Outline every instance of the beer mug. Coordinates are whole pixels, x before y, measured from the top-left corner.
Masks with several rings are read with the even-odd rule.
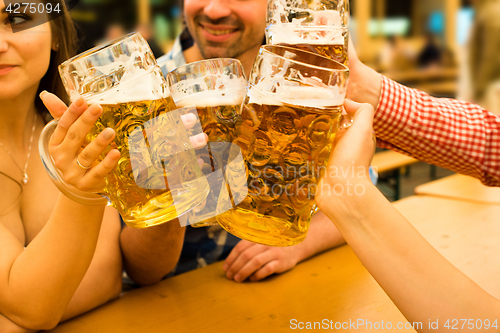
[[[186,214],[186,223],[194,227],[217,225],[215,217],[218,203],[220,212],[222,206],[227,207],[230,202],[219,202],[221,190],[225,191],[226,182],[231,183],[238,176],[232,175],[231,179],[224,179],[224,172],[226,167],[231,164],[241,163],[240,170],[245,174],[240,150],[238,146],[232,144],[234,129],[236,118],[241,113],[240,109],[246,93],[247,82],[242,65],[238,59],[221,58],[201,61],[181,66],[168,73],[166,77],[174,102],[182,113],[191,113],[198,117],[200,126],[189,130],[190,135],[194,135],[204,132],[208,137],[208,145],[204,148],[197,150],[196,155],[204,161],[203,170],[211,189],[207,198],[203,203]]]
[[[268,0],[267,20],[268,26],[266,30],[266,34],[267,44],[288,46],[297,48],[315,53],[328,57],[344,64],[348,66],[348,55],[347,51],[349,34],[348,30],[349,12],[349,0],[316,1],[300,0]]]
[[[103,130],[108,127],[113,128],[117,134],[110,146],[119,150],[121,157],[115,168],[105,177],[106,185],[102,192],[95,194],[81,191],[65,183],[54,164],[48,150],[48,144],[51,136],[57,125],[57,120],[51,122],[45,127],[40,139],[40,153],[45,166],[55,183],[64,194],[76,201],[86,204],[99,204],[108,203],[116,208],[127,225],[138,228],[147,227],[167,222],[185,213],[205,200],[209,190],[208,184],[200,169],[196,159],[195,153],[171,96],[169,89],[147,43],[139,33],[127,35],[106,45],[91,49],[61,64],[59,69],[63,83],[72,101],[82,96],[89,105],[99,103],[104,111],[86,138],[89,143]],[[103,159],[108,151],[104,151],[99,160]]]
[[[349,74],[348,67],[328,58],[294,48],[267,45],[262,46],[256,59],[249,78],[249,86],[242,109],[242,113],[235,127],[234,143],[240,145],[247,170],[248,194],[238,206],[217,216],[217,220],[224,229],[241,238],[258,243],[273,246],[288,246],[298,244],[305,238],[311,218],[317,207],[314,199],[318,184],[326,169],[335,135],[342,126],[349,126],[350,122],[344,121],[342,115]]]

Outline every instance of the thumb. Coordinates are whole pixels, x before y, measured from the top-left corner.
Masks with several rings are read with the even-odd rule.
[[[334,148],[329,162],[341,166],[354,164],[357,166],[369,166],[375,146],[373,139],[373,122],[374,112],[373,107],[369,104],[362,104],[354,102],[346,98],[344,105],[347,116],[353,119],[352,125],[348,128],[340,130],[335,137]]]
[[[373,127],[374,109],[370,104],[366,103],[358,103],[353,101],[349,99],[345,99],[344,108],[349,117],[353,118],[353,126],[357,127],[357,131],[372,131]]]

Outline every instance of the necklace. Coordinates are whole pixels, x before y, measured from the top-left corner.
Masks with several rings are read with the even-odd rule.
[[[23,184],[27,184],[29,180],[29,178],[27,174],[27,169],[31,152],[32,144],[33,141],[36,124],[37,116],[37,112],[35,111],[34,119],[31,134],[26,161],[24,168],[24,170],[19,166],[7,148],[1,143],[0,144],[0,145],[8,154],[11,158],[18,169],[23,173],[23,177],[22,180]]]

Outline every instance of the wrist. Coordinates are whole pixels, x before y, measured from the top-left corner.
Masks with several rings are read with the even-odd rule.
[[[335,180],[335,182],[322,182],[319,189],[319,193],[316,198],[319,209],[325,213],[330,219],[345,218],[349,215],[358,210],[357,206],[362,205],[371,189],[375,187],[368,177],[343,177]]]
[[[371,104],[376,111],[381,97],[382,83],[382,76],[378,72],[358,61],[357,63],[350,67],[351,73],[350,81],[347,92],[347,97],[357,102]]]

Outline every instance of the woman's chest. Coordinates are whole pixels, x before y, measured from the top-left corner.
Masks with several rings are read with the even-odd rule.
[[[4,211],[0,213],[0,222],[25,246],[30,243],[37,234],[43,229],[50,217],[59,193],[57,189],[46,175],[42,173],[40,177],[31,177],[29,183],[23,186],[22,190],[14,183],[15,186],[6,186],[10,189],[0,194],[0,200],[6,203],[3,207]]]

